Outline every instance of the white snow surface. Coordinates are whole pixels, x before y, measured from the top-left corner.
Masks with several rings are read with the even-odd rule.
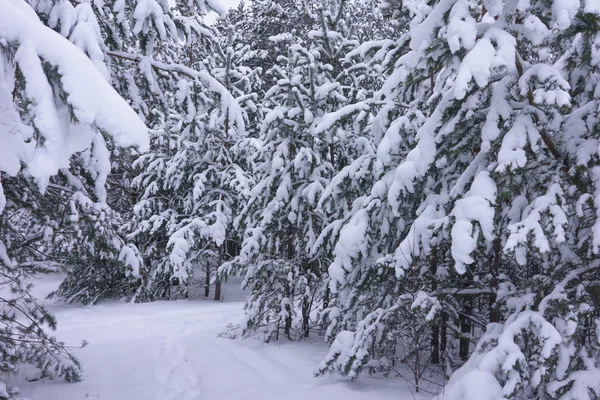
[[[256,339],[235,340],[218,337],[227,324],[239,322],[243,318],[242,301],[243,295],[239,289],[239,282],[224,283],[225,302],[216,302],[209,300],[163,301],[141,304],[107,302],[93,306],[79,306],[59,304],[46,300],[42,301],[58,319],[57,338],[71,345],[78,345],[83,339],[89,341],[89,345],[73,352],[83,364],[83,382],[67,384],[63,379],[29,381],[36,373],[27,370],[9,379],[8,384],[19,386],[20,396],[33,400],[142,400],[309,399],[313,400],[414,399],[402,378],[378,378],[365,375],[354,383],[331,376],[313,378],[313,372],[329,348],[321,338],[311,338],[307,341],[264,344]],[[61,276],[43,276],[36,280],[34,294],[42,298],[60,284]],[[431,398],[427,395],[415,398]]]

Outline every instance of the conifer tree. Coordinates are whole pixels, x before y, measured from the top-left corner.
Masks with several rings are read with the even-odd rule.
[[[432,350],[444,346],[446,360],[468,359],[473,321],[491,322],[469,361],[454,375],[444,397],[451,399],[468,396],[481,388],[466,382],[482,381],[493,398],[550,397],[598,390],[580,377],[596,370],[590,354],[598,343],[585,329],[594,305],[594,248],[580,238],[594,236],[589,222],[582,222],[588,190],[577,189],[578,170],[592,167],[594,157],[581,157],[579,144],[592,132],[580,122],[581,111],[571,111],[582,91],[571,89],[580,70],[572,76],[568,67],[576,51],[566,52],[585,35],[577,34],[589,11],[583,6],[553,7],[549,14],[546,3],[488,3],[455,1],[412,12],[407,53],[399,59],[386,87],[395,87],[393,96],[403,111],[388,128],[379,147],[384,172],[342,228],[330,272],[341,307],[340,316],[353,315],[357,307],[371,311],[363,318],[334,320],[341,331],[322,367],[355,377],[363,367],[384,361],[385,351],[402,332],[389,332],[396,324],[407,280],[419,283],[420,292],[411,307],[416,314],[425,305],[430,311]],[[457,349],[446,348],[451,329],[456,330]],[[390,148],[398,154],[397,165],[390,165]],[[374,291],[385,288],[382,278],[391,286],[377,297]],[[586,225],[591,234],[580,236]],[[552,55],[566,53],[562,60]],[[386,245],[377,241],[392,238]]]
[[[134,208],[135,216],[128,226],[130,240],[136,241],[146,261],[141,284],[135,299],[141,301],[175,296],[173,285],[185,296],[190,272],[202,260],[206,265],[206,278],[210,280],[211,274],[229,254],[229,247],[236,235],[231,227],[233,215],[243,202],[249,186],[249,180],[244,168],[246,147],[243,143],[247,114],[240,104],[254,109],[249,83],[253,74],[237,63],[246,49],[234,49],[228,39],[221,41],[217,31],[204,27],[199,36],[181,46],[179,56],[190,67],[179,64],[160,65],[176,83],[174,87],[164,89],[168,107],[161,114],[163,119],[152,140],[153,151],[140,157],[135,164],[143,170],[133,181],[141,197]]]
[[[82,253],[89,254],[85,246],[105,247],[101,239],[84,245],[80,239],[94,230],[97,223],[107,216],[105,183],[110,170],[110,164],[107,143],[123,146],[139,145],[143,151],[147,146],[146,128],[136,115],[108,84],[98,66],[77,47],[45,25],[49,20],[22,1],[3,1],[0,5],[0,134],[2,144],[0,167],[0,271],[2,284],[5,288],[0,315],[2,334],[2,361],[0,369],[5,373],[14,372],[23,362],[37,367],[43,377],[63,376],[71,382],[80,379],[80,363],[69,354],[63,343],[56,340],[47,329],[56,329],[56,320],[32,296],[27,281],[34,273],[51,270],[66,262],[60,257],[69,250],[80,248]],[[85,214],[86,224],[79,224],[78,218]],[[80,26],[95,26],[92,20]],[[14,389],[2,390],[14,395]],[[97,233],[101,236],[111,238],[103,232]],[[81,7],[84,15],[87,8]]]
[[[356,44],[335,31],[343,10],[333,16],[330,10],[318,9],[313,14],[314,28],[304,36],[294,31],[274,36],[270,40],[286,43],[289,48],[287,57],[281,57],[269,73],[277,77],[276,84],[267,91],[263,104],[266,108],[260,136],[261,142],[252,160],[256,182],[247,205],[236,222],[246,230],[240,256],[233,263],[223,269],[223,273],[231,273],[233,268],[246,277],[242,285],[252,290],[246,304],[246,318],[241,327],[244,336],[259,331],[267,341],[278,337],[281,328],[286,337],[291,338],[296,328],[305,338],[315,326],[327,297],[327,280],[325,268],[328,262],[328,250],[317,244],[317,238],[333,212],[325,212],[318,207],[318,202],[336,167],[345,165],[347,158],[346,138],[348,133],[341,125],[334,126],[331,114],[350,102],[347,96],[355,95],[343,66],[344,57]]]
[[[175,129],[173,124],[178,123],[171,113],[188,113],[175,105],[175,96],[181,83],[188,80],[210,87],[215,81],[208,73],[192,70],[180,63],[184,58],[184,50],[180,38],[185,38],[186,45],[206,41],[214,33],[202,24],[199,16],[209,9],[222,11],[215,2],[180,2],[173,9],[165,1],[145,0],[133,0],[123,2],[83,3],[85,14],[78,9],[80,5],[74,5],[65,0],[51,5],[40,2],[35,4],[58,31],[75,42],[83,42],[71,32],[84,31],[74,23],[79,15],[97,15],[100,24],[91,24],[88,30],[97,36],[81,35],[84,39],[96,38],[82,48],[95,50],[87,52],[97,63],[117,89],[128,101],[152,130],[153,137]],[[68,277],[55,294],[67,300],[92,302],[99,298],[108,297],[134,296],[138,299],[144,299],[139,293],[147,293],[150,266],[144,267],[144,255],[147,263],[156,263],[157,257],[149,257],[144,246],[147,242],[141,240],[137,246],[130,242],[124,247],[124,241],[118,233],[124,215],[130,222],[134,204],[141,198],[137,188],[128,188],[138,171],[130,167],[137,154],[129,152],[119,152],[113,163],[113,173],[109,179],[111,190],[110,206],[120,213],[109,212],[115,217],[110,224],[106,218],[102,227],[97,226],[93,233],[111,232],[111,239],[105,241],[112,246],[109,252],[103,255],[96,252],[91,259],[85,262],[73,262]],[[125,267],[123,261],[134,262],[134,267]],[[104,43],[101,39],[102,35],[107,39]],[[141,158],[156,156],[152,154]],[[153,145],[153,151],[159,150]]]

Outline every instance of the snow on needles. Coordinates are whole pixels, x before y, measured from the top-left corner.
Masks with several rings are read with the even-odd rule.
[[[139,118],[121,97],[115,92],[93,64],[81,50],[60,35],[41,23],[31,8],[21,0],[0,0],[0,39],[18,49],[14,60],[25,79],[25,92],[31,101],[34,114],[33,123],[46,140],[42,146],[37,148],[34,154],[23,150],[24,144],[13,138],[8,139],[16,146],[9,151],[27,164],[32,164],[31,174],[39,178],[48,177],[67,165],[71,155],[90,146],[95,128],[112,136],[119,146],[138,146],[142,151],[148,149],[147,129]],[[46,74],[49,69],[58,74],[66,105],[59,104]],[[32,134],[21,128],[23,141],[27,142]],[[2,165],[3,170],[12,174],[18,172],[7,165]],[[84,143],[74,134],[88,136]],[[74,125],[69,121],[74,117],[79,124]],[[12,82],[7,82],[8,86],[13,86]]]

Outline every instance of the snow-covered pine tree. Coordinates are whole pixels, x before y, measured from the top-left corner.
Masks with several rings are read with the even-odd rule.
[[[398,54],[402,52],[406,38],[398,41],[386,38],[383,32],[374,33],[373,26],[380,25],[381,14],[371,9],[377,5],[373,2],[357,2],[349,1],[340,3],[347,9],[337,17],[336,29],[343,33],[349,45],[342,61],[336,80],[342,82],[347,100],[346,104],[330,111],[317,120],[314,125],[314,132],[339,131],[337,162],[334,163],[335,176],[325,189],[319,201],[319,206],[328,216],[329,220],[316,243],[315,249],[326,250],[332,259],[333,252],[340,230],[351,216],[355,200],[368,194],[373,184],[381,173],[382,166],[377,164],[377,147],[390,120],[402,110],[389,94],[389,89],[380,92],[390,69],[392,69]],[[389,26],[402,24],[388,18],[385,23]],[[363,42],[364,37],[371,39]]]
[[[192,80],[199,79],[209,86],[213,80],[209,75],[189,71],[177,61],[184,60],[181,38],[185,38],[186,45],[204,40],[213,33],[199,21],[198,15],[209,9],[222,11],[216,3],[208,1],[180,2],[173,9],[166,1],[144,0],[72,3],[66,0],[54,2],[32,2],[38,11],[52,27],[83,49],[123,96],[127,99],[153,132],[164,132],[173,119],[168,117],[173,110],[174,95],[179,79],[176,71],[188,71],[182,74]],[[135,245],[122,246],[122,239],[113,235],[109,241],[113,245],[110,252],[101,257],[93,257],[101,262],[76,262],[56,294],[68,300],[90,302],[99,297],[128,296],[145,281],[139,276],[141,261]],[[108,178],[111,191],[110,204],[129,220],[132,211],[131,204],[137,201],[139,194],[128,187],[133,176],[138,173],[130,167],[135,155],[128,151],[119,151],[118,156],[113,159],[113,174]],[[102,229],[95,228],[96,235],[105,232],[116,233],[121,219],[113,212],[114,218],[111,223],[105,217]],[[134,268],[124,268],[121,264],[125,259],[136,263]],[[98,24],[93,17],[94,13],[98,18]]]
[[[246,305],[246,320],[242,328],[244,332],[264,330],[266,340],[277,337],[282,326],[286,337],[291,337],[293,322],[296,318],[296,308],[302,296],[313,291],[318,283],[318,275],[311,270],[319,268],[318,260],[311,260],[306,255],[321,222],[319,215],[311,210],[311,201],[315,202],[328,171],[321,158],[321,154],[313,149],[314,141],[309,132],[309,127],[313,120],[307,66],[308,62],[304,58],[308,53],[300,44],[292,44],[290,48],[286,67],[278,69],[281,74],[278,84],[268,91],[266,106],[272,108],[266,115],[261,129],[262,142],[254,159],[256,185],[253,189],[248,204],[242,212],[242,226],[246,226],[246,235],[243,242],[240,256],[237,261],[245,271],[244,287],[250,288],[251,292]]]
[[[213,188],[205,193],[217,190],[222,192],[219,196],[228,213],[226,219],[221,219],[225,240],[215,248],[208,250],[204,258],[205,278],[205,296],[209,297],[211,281],[215,283],[214,300],[221,300],[221,279],[217,273],[218,268],[226,261],[238,255],[243,233],[233,227],[233,219],[245,205],[252,185],[251,166],[248,161],[257,144],[258,131],[262,117],[262,111],[258,106],[258,97],[256,91],[260,89],[262,81],[260,68],[252,69],[245,64],[257,55],[245,41],[244,20],[239,13],[244,8],[242,3],[239,8],[227,14],[226,18],[220,19],[214,28],[215,36],[210,45],[203,49],[198,49],[195,53],[200,54],[205,67],[225,88],[235,99],[242,110],[246,128],[241,131],[228,114],[216,127],[208,128],[207,137],[214,138],[214,134],[221,143],[213,142],[212,149],[220,153],[218,162],[213,162],[212,166],[204,165],[199,167],[203,182],[212,181]],[[210,205],[212,194],[202,201]],[[207,177],[216,173],[222,178]],[[220,112],[217,108],[213,108],[212,113]],[[213,214],[206,210],[206,216]]]
[[[448,398],[457,398],[456,390],[475,375],[488,384],[493,396],[509,398],[522,398],[525,394],[532,398],[593,399],[599,394],[600,362],[597,355],[600,345],[596,327],[598,323],[598,230],[597,192],[598,150],[598,96],[594,89],[598,82],[598,10],[587,3],[572,2],[564,4],[554,3],[548,15],[545,3],[532,4],[527,8],[514,10],[514,23],[526,25],[526,21],[538,18],[541,23],[529,29],[536,34],[528,47],[525,35],[517,35],[517,74],[521,97],[532,110],[529,123],[520,128],[530,137],[524,146],[508,143],[511,137],[505,137],[500,148],[498,170],[516,175],[519,183],[528,189],[515,200],[509,214],[508,238],[503,242],[505,251],[514,256],[521,273],[517,273],[510,284],[501,284],[498,291],[498,301],[504,318],[489,327],[467,364],[453,376],[448,387]]]
[[[318,238],[314,242],[309,254],[324,264],[330,265],[333,260],[334,246],[339,230],[357,197],[361,195],[372,182],[371,164],[374,157],[374,147],[370,137],[365,128],[371,118],[374,107],[372,100],[374,87],[380,87],[383,82],[380,75],[381,69],[374,73],[376,61],[369,59],[376,51],[362,51],[357,39],[359,30],[352,22],[353,16],[366,5],[343,1],[331,1],[317,11],[318,25],[309,35],[311,52],[317,55],[319,73],[316,80],[315,117],[310,129],[312,136],[325,143],[323,159],[328,161],[335,177],[329,179],[317,202],[317,209],[323,219]],[[321,325],[328,317],[331,293],[327,286],[320,290],[317,304],[320,304],[319,314],[314,317]],[[321,273],[323,285],[329,283],[328,275],[323,268]]]
[[[166,100],[159,91],[157,81],[161,78],[152,73],[148,64],[140,62],[139,72],[132,68],[131,55],[125,51],[135,52],[145,42],[144,51],[149,51],[156,47],[152,43],[157,41],[157,31],[165,32],[174,24],[167,18],[153,18],[160,6],[143,1],[114,4],[60,1],[52,2],[30,2],[38,13],[49,25],[85,52],[99,70],[131,104],[145,122],[152,124],[152,116],[148,109],[159,110]],[[100,211],[90,207],[79,208],[78,215],[71,218],[76,231],[95,245],[79,246],[72,248],[61,248],[68,274],[54,295],[68,301],[92,303],[101,298],[130,296],[138,284],[137,273],[140,263],[135,246],[126,245],[118,232],[122,224],[122,212],[126,217],[131,211],[131,201],[135,200],[135,196],[128,187],[133,173],[130,166],[134,152],[118,149],[109,141],[109,151],[113,153],[112,172],[106,179],[111,195],[106,197],[104,207]],[[89,177],[85,176],[77,177],[82,187],[86,187]],[[158,25],[149,19],[163,22],[162,27]],[[136,13],[135,21],[126,18]],[[125,265],[133,261],[133,267]]]
[[[183,81],[176,95],[178,107],[187,112],[187,117],[173,125],[176,138],[172,156],[166,163],[166,173],[162,187],[170,193],[172,214],[170,222],[167,226],[169,266],[181,283],[185,283],[192,268],[201,261],[205,264],[206,279],[210,279],[213,272],[227,259],[231,257],[230,251],[239,237],[232,225],[234,217],[243,206],[251,188],[251,178],[247,175],[245,136],[243,113],[229,91],[222,85],[219,97],[213,95],[213,99],[202,99],[205,85],[189,85]],[[215,300],[220,300],[220,284],[216,283]],[[228,74],[225,81],[231,78]]]
[[[404,159],[411,148],[418,128],[426,119],[420,110],[427,107],[422,103],[415,102],[414,110],[409,110],[406,101],[410,96],[402,84],[409,68],[402,68],[400,55],[406,51],[410,37],[406,31],[396,40],[373,40],[361,44],[350,56],[360,61],[352,68],[365,72],[357,78],[376,85],[378,90],[360,98],[352,106],[358,113],[355,118],[355,128],[363,150],[353,152],[348,165],[336,174],[321,200],[321,206],[339,211],[320,236],[331,248],[334,259],[329,271],[333,292],[330,307],[324,311],[329,322],[326,337],[333,342],[331,353],[320,367],[320,372],[335,371],[355,378],[363,368],[389,372],[400,362],[410,363],[415,373],[415,382],[422,376],[423,366],[429,363],[428,349],[421,344],[429,340],[430,323],[434,314],[423,313],[418,304],[435,305],[437,301],[428,297],[421,289],[430,283],[419,273],[428,271],[427,259],[420,260],[421,268],[413,268],[409,279],[398,279],[393,269],[383,266],[382,256],[396,248],[400,239],[406,237],[412,216],[420,205],[409,199],[394,204],[387,200],[387,192],[393,179],[394,169]],[[383,85],[369,78],[371,71],[380,72],[390,70],[394,71]],[[409,11],[400,9],[397,13],[395,25],[408,27]],[[427,93],[432,90],[420,82],[410,89]]]
[[[226,240],[233,209],[244,195],[247,177],[236,161],[243,153],[237,142],[244,131],[243,114],[236,101],[226,89],[214,79],[211,93],[202,81],[180,79],[178,92],[174,93],[176,111],[166,123],[168,131],[158,130],[152,140],[152,152],[139,158],[136,163],[144,168],[134,180],[134,185],[139,188],[140,198],[135,207],[135,217],[130,225],[130,237],[136,241],[146,260],[143,282],[135,299],[141,301],[174,296],[171,290],[172,284],[179,285],[185,293],[187,280],[193,263],[213,249],[215,255]]]
[[[365,15],[373,14],[369,8],[371,2],[340,2],[338,6],[344,9],[330,11],[320,20],[323,31],[318,37],[326,37],[330,28],[338,41],[337,45],[325,44],[322,48],[326,52],[325,56],[333,67],[329,81],[341,84],[345,100],[331,105],[313,124],[313,133],[318,135],[326,132],[331,138],[335,138],[333,148],[335,155],[330,154],[336,175],[329,184],[319,201],[319,206],[330,218],[329,226],[322,232],[317,247],[327,238],[330,247],[334,244],[340,226],[338,222],[350,214],[350,209],[355,199],[368,192],[373,182],[372,162],[375,158],[375,141],[380,140],[380,134],[372,135],[371,120],[382,102],[374,99],[375,93],[385,81],[385,72],[393,63],[393,59],[390,55],[390,47],[395,52],[395,41],[376,36],[366,42],[361,42],[360,38],[371,35],[364,32],[360,25],[373,25]],[[375,13],[373,17],[377,19],[379,14]]]
[[[63,344],[50,335],[46,328],[56,328],[56,320],[30,295],[27,280],[33,273],[51,268],[58,249],[72,248],[82,244],[78,225],[74,223],[79,210],[94,209],[89,215],[104,218],[106,194],[103,186],[110,169],[107,141],[123,146],[137,145],[145,150],[148,140],[145,126],[105,80],[103,75],[83,52],[60,35],[44,25],[44,20],[26,2],[17,0],[0,3],[0,138],[2,145],[0,160],[0,272],[4,289],[0,315],[2,334],[1,371],[10,374],[23,362],[39,367],[42,377],[62,376],[71,381],[79,379],[80,373],[79,363],[68,352]],[[82,185],[82,176],[89,180]]]
[[[277,57],[287,54],[286,42],[269,40],[272,37],[293,32],[299,37],[306,38],[309,31],[313,29],[316,21],[313,15],[313,8],[317,5],[305,0],[259,0],[246,2],[242,5],[244,12],[243,19],[239,25],[242,30],[244,43],[248,45],[253,50],[253,54],[246,60],[245,65],[254,70],[259,69],[263,72],[262,83],[259,91],[260,99],[278,78],[277,74],[271,74],[274,66],[278,64]]]
[[[315,311],[319,310],[326,295],[326,276],[327,256],[314,243],[328,216],[316,207],[322,191],[331,177],[335,164],[345,164],[344,130],[321,122],[328,115],[348,102],[347,95],[352,92],[343,73],[342,61],[345,55],[354,45],[333,29],[338,21],[333,20],[329,10],[317,9],[313,15],[315,29],[302,36],[295,31],[273,36],[271,40],[283,43],[289,48],[286,57],[280,56],[270,73],[277,77],[276,84],[269,89],[263,102],[266,112],[261,129],[261,144],[252,159],[256,183],[247,206],[235,223],[245,227],[246,233],[240,255],[223,273],[231,273],[231,267],[246,276],[242,285],[252,290],[246,305],[246,318],[241,327],[242,333],[246,335],[259,331],[267,341],[278,337],[281,327],[287,338],[292,337],[292,328],[298,328],[303,336],[308,336],[316,318]]]
[[[342,327],[351,329],[338,336],[321,370],[334,369],[355,377],[363,367],[381,361],[371,348],[382,348],[381,337],[389,349],[399,332],[394,332],[394,319],[407,278],[419,282],[425,297],[431,300],[431,349],[441,351],[453,328],[459,337],[456,356],[465,360],[469,354],[473,321],[492,323],[469,362],[453,377],[446,398],[464,398],[480,386],[471,386],[472,380],[481,380],[492,398],[515,398],[566,395],[572,398],[597,388],[581,377],[596,373],[597,362],[592,355],[599,343],[588,328],[594,306],[595,279],[593,215],[593,179],[583,184],[582,177],[595,167],[597,149],[589,151],[594,130],[584,106],[593,98],[582,83],[579,57],[590,57],[594,50],[588,35],[586,47],[584,21],[595,16],[588,6],[572,3],[566,7],[539,2],[525,4],[458,0],[420,8],[405,4],[411,11],[408,52],[400,58],[386,86],[397,88],[395,98],[405,110],[388,128],[382,143],[400,155],[396,166],[382,163],[385,172],[342,229],[336,250],[337,259],[330,269],[344,314],[354,316],[357,302],[365,309],[364,298],[373,299],[372,290],[382,290],[386,284],[367,278],[384,277],[391,270],[397,278],[364,315],[342,319]],[[398,240],[383,246],[372,239],[398,236]],[[383,220],[372,217],[388,209],[391,219]],[[446,360],[452,360],[452,353],[446,347]],[[593,70],[583,72],[594,79]],[[575,100],[581,105],[571,112]]]
[[[72,160],[69,172],[62,172],[52,179],[52,183],[45,195],[41,197],[40,202],[45,203],[50,195],[54,200],[46,207],[46,214],[51,214],[49,208],[54,210],[54,219],[58,224],[53,240],[46,248],[44,257],[56,263],[62,270],[69,272],[57,291],[50,293],[50,297],[58,297],[68,302],[95,303],[98,299],[127,297],[135,289],[136,281],[132,275],[139,267],[140,262],[135,248],[125,243],[118,232],[123,221],[119,213],[111,208],[108,197],[104,191],[99,195],[90,186],[90,182],[101,182],[110,189],[105,180],[109,177],[96,174],[94,171],[89,171],[89,161],[90,155],[82,151],[82,157],[88,164],[84,165],[78,160]],[[111,164],[102,160],[96,164],[109,169]]]
[[[259,93],[264,84],[262,75],[263,69],[259,67],[253,67],[254,61],[260,58],[260,51],[255,49],[248,43],[247,28],[249,23],[244,14],[244,4],[242,1],[238,8],[229,11],[226,18],[219,20],[214,28],[217,34],[212,47],[204,51],[212,75],[216,77],[236,99],[244,111],[247,119],[247,128],[248,136],[257,138],[263,116],[259,101]]]
[[[247,149],[243,144],[246,114],[240,103],[254,109],[251,93],[246,93],[253,74],[237,62],[246,49],[233,50],[226,39],[224,43],[214,30],[204,27],[202,32],[205,36],[182,44],[179,57],[190,67],[179,64],[159,65],[168,72],[176,86],[165,89],[169,107],[163,114],[165,119],[154,133],[151,152],[140,157],[136,163],[142,171],[133,182],[141,196],[135,207],[135,217],[129,225],[129,238],[136,241],[146,261],[140,288],[135,298],[140,301],[176,296],[171,292],[175,285],[184,296],[187,292],[187,283],[191,269],[203,260],[210,275],[228,254],[230,243],[236,236],[231,226],[233,215],[243,201],[249,182],[243,163]]]
[[[112,7],[105,7],[101,10],[108,18],[103,30],[112,33],[113,40],[109,42],[114,46],[107,52],[113,72],[114,82],[120,92],[126,96],[150,128],[151,148],[149,153],[141,155],[133,165],[132,191],[130,195],[133,206],[143,198],[142,188],[134,184],[141,174],[152,173],[152,168],[143,169],[148,159],[160,160],[167,142],[163,137],[168,133],[170,120],[169,116],[173,110],[173,100],[179,78],[171,72],[183,66],[178,63],[183,54],[183,49],[179,42],[179,33],[189,42],[201,41],[207,31],[198,22],[196,18],[182,16],[179,8],[171,10],[165,2],[150,0],[114,3]],[[167,238],[165,233],[161,232],[149,237],[129,237],[128,241],[133,241],[139,249],[142,268],[131,275],[137,284],[133,297],[141,302],[155,298],[149,291],[150,280],[164,283],[162,287],[152,289],[165,294],[169,287],[167,279],[151,279],[149,275],[157,263],[164,262],[164,250],[161,257],[155,253],[156,247],[147,248],[149,243],[166,245]],[[132,214],[125,227],[130,227],[136,220]],[[131,161],[131,157],[124,157],[123,162]],[[167,201],[167,193],[160,198]],[[131,233],[131,228],[126,228],[125,233]]]

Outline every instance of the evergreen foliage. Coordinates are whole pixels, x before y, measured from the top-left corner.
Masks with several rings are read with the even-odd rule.
[[[81,262],[101,266],[106,262],[116,262],[121,244],[111,230],[118,222],[106,203],[105,183],[110,170],[109,145],[129,146],[136,145],[145,151],[148,141],[143,123],[105,80],[105,70],[95,62],[95,25],[87,4],[79,8],[83,21],[75,26],[70,38],[75,41],[90,34],[88,58],[81,50],[46,25],[56,25],[57,3],[38,3],[36,10],[20,0],[0,2],[0,143],[0,279],[1,369],[4,374],[14,373],[24,363],[38,367],[41,377],[64,377],[68,381],[79,381],[81,371],[79,363],[69,352],[65,345],[49,333],[56,328],[56,321],[30,293],[32,276],[36,273],[54,271],[73,262]],[[8,398],[19,392],[14,388],[8,388],[2,383],[0,395]]]
[[[44,48],[42,38],[26,35],[0,14],[0,140],[16,145],[0,149],[0,273],[34,327],[41,346],[52,346],[50,365],[36,347],[28,360],[56,373],[76,377],[79,366],[38,327],[55,322],[28,295],[27,276],[59,267],[70,273],[55,295],[68,301],[88,303],[121,296],[140,302],[188,296],[190,278],[202,268],[207,298],[212,284],[219,301],[221,281],[237,274],[248,294],[243,322],[229,330],[229,335],[260,336],[266,341],[322,335],[331,345],[316,374],[334,373],[355,379],[363,372],[405,375],[417,392],[433,381],[444,386],[444,399],[595,399],[600,395],[599,336],[600,167],[598,125],[600,42],[599,8],[590,0],[518,1],[478,0],[255,0],[224,13],[215,1],[130,0],[91,2],[0,0],[0,4],[41,32],[49,32],[55,46],[72,49],[101,84],[73,88],[82,76]],[[149,129],[149,151],[123,148],[141,142],[145,128],[114,91],[107,92],[119,107],[89,101],[83,90],[107,91],[109,81]],[[223,13],[212,27],[202,22],[209,9]],[[9,310],[0,319],[13,330],[16,319]],[[1,370],[15,368],[7,350]],[[11,351],[21,345],[8,337],[5,346]],[[59,147],[68,138],[74,146]]]

